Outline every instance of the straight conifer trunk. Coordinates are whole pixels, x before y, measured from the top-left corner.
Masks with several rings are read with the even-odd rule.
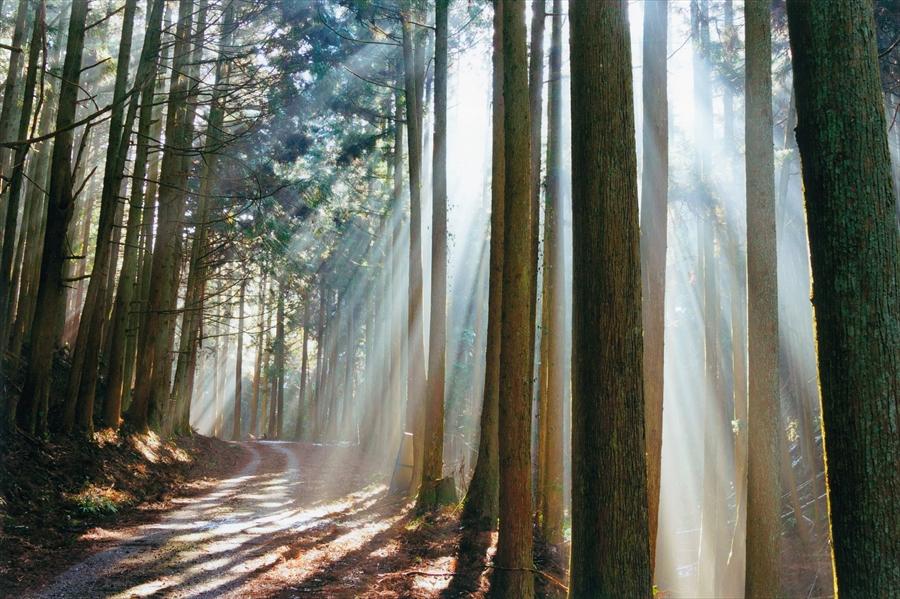
[[[258,329],[256,345],[257,346],[256,353],[252,394],[250,406],[250,413],[249,434],[254,437],[258,437],[258,422],[259,404],[261,381],[261,373],[264,353],[265,324],[265,308],[267,277],[267,273],[263,271],[262,276],[262,280],[258,302],[258,310],[257,323]]]
[[[592,0],[573,0],[570,8],[571,56],[573,223],[573,282],[572,550],[569,597],[597,599],[650,596],[651,591],[642,378],[641,294],[637,186],[629,29],[626,2],[596,2]]]
[[[667,49],[668,1],[644,3],[642,87],[643,107],[643,156],[641,212],[642,306],[644,333],[644,384],[645,430],[647,449],[648,498],[648,519],[650,546],[651,570],[655,562],[661,476],[661,459],[663,408],[666,266],[667,238],[668,138],[667,63]]]
[[[434,119],[432,181],[432,226],[431,289],[429,343],[428,391],[426,399],[425,444],[422,487],[420,487],[419,508],[429,509],[438,503],[437,485],[443,474],[444,403],[445,388],[446,344],[447,230],[447,114],[448,20],[449,0],[436,0],[435,9],[436,34],[435,38]]]
[[[563,439],[564,365],[563,344],[566,336],[564,316],[562,230],[563,206],[562,139],[562,28],[563,10],[561,0],[554,0],[551,36],[548,120],[547,183],[544,218],[543,285],[541,349],[541,389],[542,395],[540,420],[542,445],[540,475],[540,494],[541,533],[546,542],[556,545],[563,543]]]
[[[238,327],[236,357],[235,370],[234,405],[232,441],[241,441],[241,407],[242,385],[242,360],[244,328],[245,298],[247,279],[241,281],[239,296],[239,306]]]
[[[812,275],[812,288],[837,594],[844,598],[883,596],[900,587],[900,467],[900,409],[900,250],[891,167],[882,102],[872,4],[869,0],[807,3],[790,0],[787,5],[797,110],[797,141],[801,158]]]
[[[309,308],[310,300],[308,291],[303,294],[303,320],[302,347],[300,381],[300,385],[298,397],[298,412],[295,433],[295,440],[300,441],[303,435],[304,416],[306,415],[306,401],[308,381],[308,358],[309,316]]]
[[[526,56],[526,28],[523,2],[504,0],[502,37],[503,54],[504,133],[505,143],[503,280],[499,390],[499,459],[500,469],[499,498],[500,526],[493,586],[499,598],[530,599],[534,594],[532,551],[532,484],[530,452],[531,434],[535,283],[532,249],[534,230],[531,189],[531,168],[528,63]]]
[[[462,515],[463,519],[482,530],[493,530],[497,526],[499,461],[498,451],[499,385],[501,333],[500,325],[503,265],[505,155],[504,148],[503,51],[502,43],[503,21],[503,0],[494,0],[493,33],[493,78],[491,196],[488,314],[484,384],[480,426],[478,456],[466,498]]]
[[[745,594],[748,599],[775,597],[779,594],[779,543],[781,535],[781,495],[779,479],[780,443],[781,432],[780,421],[778,352],[778,307],[774,165],[771,59],[771,3],[767,0],[748,0],[745,4],[746,51],[746,109],[745,113],[746,163],[749,392],[748,425],[747,516]]]
[[[414,492],[418,488],[422,475],[424,442],[419,422],[424,422],[423,397],[426,387],[425,365],[423,289],[422,276],[421,226],[422,109],[420,105],[424,74],[420,72],[418,55],[424,52],[421,37],[413,32],[414,25],[407,19],[403,20],[404,85],[406,100],[406,115],[408,142],[410,192],[408,318],[408,352],[409,370],[407,384],[407,426],[414,434],[415,457],[414,474],[412,478],[410,492]]]

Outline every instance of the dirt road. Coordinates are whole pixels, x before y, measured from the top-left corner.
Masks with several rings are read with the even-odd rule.
[[[88,537],[100,550],[57,576],[47,586],[24,596],[44,598],[219,597],[332,597],[355,596],[389,597],[446,595],[450,576],[423,576],[418,586],[401,571],[411,563],[419,564],[398,539],[410,523],[407,504],[386,498],[384,485],[368,480],[355,449],[292,443],[258,442],[243,445],[251,454],[247,465],[236,475],[220,482],[205,496],[176,500],[172,509],[151,525],[93,530]]]

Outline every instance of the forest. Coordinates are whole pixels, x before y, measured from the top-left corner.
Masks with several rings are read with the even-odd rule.
[[[678,599],[683,598],[878,598],[900,593],[900,0],[0,0],[0,597],[255,597]]]

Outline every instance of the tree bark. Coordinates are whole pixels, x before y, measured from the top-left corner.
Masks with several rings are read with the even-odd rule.
[[[747,519],[752,525],[748,527],[746,537],[746,570],[745,595],[749,598],[776,597],[779,593],[779,545],[781,533],[781,512],[779,474],[781,428],[780,421],[778,352],[778,307],[775,198],[771,62],[771,4],[766,0],[750,0],[745,5],[746,47],[746,110],[745,114],[746,150],[747,249],[749,377]]]
[[[30,337],[31,345],[19,419],[19,425],[29,433],[35,433],[39,422],[44,423],[45,419],[38,409],[45,412],[50,390],[53,357],[58,345],[64,316],[66,284],[63,280],[65,263],[68,258],[66,248],[66,236],[73,208],[72,153],[75,132],[73,126],[76,115],[88,0],[72,0],[65,58],[57,112],[55,130],[59,131],[55,138],[50,167],[47,214],[35,311],[40,317],[33,320]]]
[[[432,182],[432,231],[431,288],[428,366],[428,386],[425,428],[423,473],[418,502],[418,509],[431,509],[439,504],[438,484],[443,474],[444,400],[445,390],[446,330],[447,228],[447,120],[448,20],[449,0],[436,0],[435,9],[436,33],[435,38],[434,119]]]
[[[541,178],[544,63],[545,0],[532,0],[528,70],[530,125],[529,133],[530,141],[530,193],[532,214],[531,253],[533,265],[532,272],[535,279],[533,286],[536,294],[541,293],[537,286],[537,281],[540,246],[540,206],[542,182]],[[541,393],[544,349],[541,337],[537,337],[537,295],[536,295],[531,320],[536,326],[531,335],[531,344],[537,359],[533,358],[532,363],[538,363],[532,377],[538,382],[538,389],[533,401],[533,424],[536,429],[532,436],[533,457],[532,462],[532,476],[534,480],[532,488],[533,506],[537,523],[541,520],[540,510],[542,505],[542,480],[545,431],[541,426],[543,405],[546,397]]]
[[[667,243],[668,141],[667,53],[668,1],[644,3],[642,88],[643,106],[643,149],[641,225],[640,229],[643,284],[642,310],[644,333],[644,398],[648,485],[648,516],[651,572],[655,564],[656,543],[659,513],[663,411],[666,259]]]
[[[154,62],[153,73],[141,82],[141,103],[138,120],[138,127],[130,199],[129,214],[126,229],[123,260],[113,312],[111,327],[112,340],[110,354],[107,358],[109,362],[109,372],[104,410],[104,421],[108,427],[118,428],[121,415],[122,401],[130,389],[131,381],[125,377],[129,370],[126,365],[128,360],[128,327],[131,314],[134,310],[133,302],[138,272],[138,246],[145,209],[144,202],[153,200],[145,197],[143,180],[147,177],[147,163],[150,146],[148,138],[153,114],[153,101],[159,48],[151,57]],[[163,0],[158,0],[152,9],[148,29],[153,26],[161,28]],[[145,39],[152,39],[149,34]]]
[[[872,3],[867,0],[849,0],[838,3],[808,3],[789,1],[787,5],[797,110],[797,140],[801,158],[812,275],[812,301],[815,313],[816,337],[837,594],[843,597],[875,597],[900,587],[900,533],[900,467],[898,400],[900,393],[900,255],[885,119],[881,99]]]
[[[23,187],[26,157],[30,148],[30,144],[24,144],[17,147],[14,154],[12,172],[9,184],[6,188],[5,202],[0,203],[6,210],[2,241],[2,251],[0,251],[0,356],[4,356],[9,338],[9,331],[12,294],[16,282],[14,275],[13,262],[18,234],[19,198]],[[28,137],[29,126],[37,82],[38,60],[46,30],[45,19],[45,6],[43,0],[38,3],[29,49],[22,103],[17,134],[19,140]],[[23,228],[26,223],[23,215]]]
[[[488,315],[484,384],[480,424],[478,455],[464,505],[462,518],[480,530],[495,530],[499,515],[498,493],[499,483],[499,440],[498,436],[501,327],[501,305],[503,277],[504,219],[504,181],[505,175],[503,69],[503,0],[494,0],[493,33],[493,82],[491,195]]]
[[[125,119],[124,103],[128,79],[134,18],[138,0],[127,0],[124,7],[122,31],[119,46],[111,115],[107,142],[100,210],[93,264],[73,354],[73,368],[69,376],[63,424],[65,430],[70,431],[76,424],[81,431],[89,435],[93,432],[93,411],[104,326],[108,317],[110,262],[115,270],[115,261],[111,259],[118,246],[111,243],[119,204],[119,197],[131,131],[137,108],[137,95],[134,96]],[[155,75],[159,41],[162,6],[156,3],[156,14],[149,15],[149,24],[136,80],[142,89],[142,81],[152,85]]]
[[[562,26],[563,12],[561,0],[554,0],[551,37],[548,120],[547,183],[544,214],[542,323],[541,330],[541,402],[540,427],[543,444],[540,473],[540,495],[541,532],[545,542],[559,546],[563,541],[563,433],[562,428],[564,393],[563,379],[564,367],[563,345],[566,335],[564,318],[562,230],[563,204],[562,142]]]
[[[245,294],[247,279],[241,281],[239,296],[239,306],[238,329],[235,368],[234,409],[232,439],[237,442],[241,440],[241,407],[242,385],[242,355],[243,349]]]
[[[189,94],[188,62],[191,54],[191,25],[194,9],[193,0],[181,0],[175,46],[166,125],[166,146],[162,161],[159,189],[159,213],[155,246],[153,253],[148,300],[143,326],[153,337],[140,351],[134,397],[127,416],[132,426],[139,432],[148,431],[152,397],[162,394],[169,396],[169,337],[166,333],[171,318],[172,294],[175,282],[173,273],[178,269],[178,247],[181,234],[183,205],[183,183],[188,175],[183,155],[191,146],[191,137],[187,121],[188,113],[187,99]]]
[[[499,504],[500,520],[498,546],[495,561],[499,567],[495,572],[493,587],[498,597],[529,598],[535,594],[532,567],[532,480],[530,463],[535,281],[532,248],[534,230],[531,188],[531,156],[528,73],[524,3],[504,0],[502,36],[503,57],[504,133],[505,142],[503,282],[499,387],[499,485]]]
[[[258,313],[257,320],[258,332],[256,345],[257,345],[252,394],[250,406],[250,413],[249,434],[254,437],[259,437],[258,426],[259,400],[260,396],[261,378],[261,373],[264,351],[265,327],[265,305],[267,278],[267,274],[264,269],[262,275],[262,280],[258,302]]]
[[[298,407],[295,434],[295,440],[300,441],[303,436],[303,427],[307,414],[305,410],[308,380],[308,354],[309,310],[310,298],[307,290],[303,297],[303,328],[300,381],[300,387],[298,397]]]
[[[424,421],[423,398],[426,382],[424,368],[423,297],[421,235],[421,159],[422,155],[421,128],[421,93],[423,73],[420,73],[416,39],[409,18],[405,18],[403,24],[404,84],[406,100],[406,115],[408,139],[410,194],[409,252],[408,323],[409,344],[408,348],[409,370],[407,385],[407,422],[415,436],[415,463],[410,492],[418,488],[422,476],[424,440],[419,423]]]
[[[7,70],[3,88],[3,100],[0,109],[0,140],[4,141],[11,140],[16,133],[16,112],[19,87],[18,81],[22,70],[23,59],[25,55],[24,48],[27,31],[28,17],[31,11],[31,0],[19,0],[12,32],[11,45],[14,49],[10,50]],[[3,146],[0,150],[0,177],[6,176],[10,150]],[[0,233],[4,238],[7,232],[3,229]],[[0,201],[0,205],[5,206],[5,201]]]
[[[573,226],[573,277],[572,556],[570,574],[570,596],[595,598],[646,597],[651,594],[647,494],[646,475],[642,371],[641,296],[638,207],[629,28],[626,3],[574,0],[571,6],[571,55]]]

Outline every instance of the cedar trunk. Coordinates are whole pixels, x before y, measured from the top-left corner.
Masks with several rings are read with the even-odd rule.
[[[30,338],[31,344],[21,406],[18,415],[19,424],[28,432],[34,433],[40,420],[43,429],[51,382],[51,371],[55,352],[58,347],[64,318],[66,285],[63,279],[67,253],[66,234],[72,214],[73,206],[72,154],[74,138],[74,127],[78,97],[88,0],[72,0],[69,30],[58,105],[55,130],[60,132],[56,135],[51,159],[46,222],[37,295],[34,313],[41,316],[33,319]]]
[[[648,519],[651,563],[651,571],[655,562],[661,476],[661,457],[663,410],[666,264],[667,238],[668,144],[667,59],[667,2],[652,2],[644,4],[642,86],[643,108],[643,151],[641,228],[642,306],[644,333],[644,358],[643,365],[648,487]]]
[[[406,114],[408,141],[410,197],[409,249],[408,322],[408,350],[409,370],[407,384],[407,427],[415,434],[415,463],[410,492],[418,488],[422,476],[423,442],[420,423],[424,423],[423,395],[426,390],[424,332],[421,231],[421,167],[422,157],[421,112],[421,92],[423,87],[424,69],[420,70],[419,54],[423,53],[422,42],[412,29],[414,25],[404,18],[403,27],[404,85],[406,100]]]
[[[562,26],[563,12],[561,0],[554,0],[551,39],[548,119],[547,182],[544,217],[542,325],[541,340],[541,391],[542,395],[540,420],[542,445],[539,492],[542,536],[546,542],[556,545],[563,543],[563,446],[564,362],[563,347],[565,336],[562,226],[563,208],[562,138]]]
[[[900,588],[900,493],[900,410],[900,250],[891,167],[881,95],[872,1],[849,0],[829,3],[787,2],[797,113],[797,141],[801,158],[812,276],[812,299],[815,315],[816,337],[837,594],[843,597],[876,597]]]
[[[502,20],[504,120],[505,147],[503,280],[499,390],[499,463],[500,467],[499,500],[500,521],[493,589],[499,597],[527,599],[534,595],[534,578],[532,572],[532,481],[530,460],[535,282],[533,254],[534,212],[532,208],[529,99],[524,2],[504,0]]]
[[[571,43],[573,264],[572,553],[570,573],[570,597],[599,599],[649,596],[651,592],[646,473],[642,373],[641,294],[637,184],[629,28],[626,3],[573,0],[571,7]]]
[[[745,115],[746,149],[747,257],[749,377],[747,503],[746,560],[745,595],[749,598],[775,597],[779,591],[779,544],[781,533],[781,493],[779,481],[780,441],[781,433],[780,424],[778,349],[778,307],[774,165],[771,59],[771,3],[767,0],[749,0],[745,5],[746,49],[746,111]]]
[[[502,22],[503,0],[494,0],[492,146],[490,240],[488,314],[483,400],[480,421],[479,445],[476,463],[463,508],[462,518],[480,530],[495,530],[499,512],[498,499],[499,469],[498,440],[500,349],[501,334],[500,321],[501,309],[503,261],[504,195],[504,130],[503,73]]]
[[[438,504],[437,483],[442,478],[443,460],[446,331],[447,229],[447,106],[448,16],[449,0],[436,0],[435,11],[436,32],[435,41],[434,118],[432,181],[432,247],[428,385],[426,414],[423,476],[419,499],[419,508],[430,509]]]

